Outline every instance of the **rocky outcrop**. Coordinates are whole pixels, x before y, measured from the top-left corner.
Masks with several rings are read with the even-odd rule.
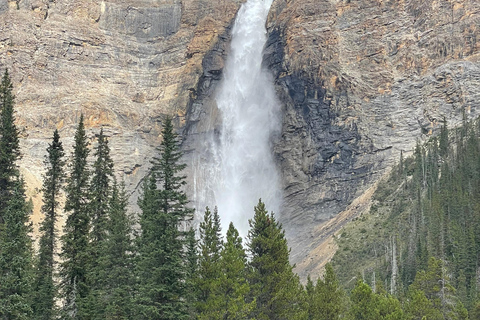
[[[282,217],[292,248],[293,258],[302,274],[315,270],[320,260],[308,252],[317,252],[326,238],[319,227],[345,209],[347,205],[360,196],[398,159],[400,151],[410,152],[418,139],[428,139],[440,127],[444,116],[452,125],[459,122],[464,111],[467,115],[478,115],[480,106],[480,43],[476,43],[480,28],[480,2],[473,0],[441,1],[425,0],[275,0],[271,9],[268,23],[269,39],[266,49],[265,64],[274,71],[279,95],[284,104],[284,118],[281,138],[277,141],[275,150],[283,175],[286,205]]]
[[[161,117],[165,114],[175,115],[178,127],[184,127],[186,110],[204,77],[204,59],[227,38],[222,36],[230,26],[240,4],[241,0],[57,0],[0,0],[0,72],[7,66],[13,78],[16,100],[17,120],[22,133],[22,168],[31,188],[29,195],[38,198],[45,150],[55,128],[59,129],[68,155],[79,115],[85,114],[88,132],[91,138],[103,127],[110,139],[113,157],[120,176],[124,176],[129,190],[135,190],[148,168],[149,162],[160,139]]]

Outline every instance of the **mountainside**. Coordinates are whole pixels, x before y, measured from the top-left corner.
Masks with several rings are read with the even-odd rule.
[[[264,64],[273,71],[279,97],[283,106],[282,133],[274,140],[274,149],[283,180],[285,208],[280,217],[292,247],[292,258],[301,273],[317,272],[322,263],[320,255],[335,230],[359,211],[352,207],[337,224],[327,225],[356,198],[360,208],[367,201],[373,185],[399,157],[400,151],[411,152],[417,138],[424,139],[437,131],[444,116],[453,126],[461,120],[463,109],[469,115],[478,114],[480,103],[480,45],[477,41],[480,22],[480,3],[475,0],[405,0],[401,1],[351,0],[274,0],[267,23],[269,40],[265,49]],[[80,113],[85,113],[86,127],[96,133],[102,125],[110,137],[113,157],[119,170],[126,174],[127,189],[134,191],[146,172],[155,147],[159,141],[161,114],[175,114],[177,129],[185,135],[184,149],[190,156],[205,132],[214,130],[217,111],[213,94],[222,74],[223,63],[228,50],[229,30],[241,0],[125,0],[113,1],[75,0],[0,0],[0,68],[9,67],[13,77],[17,106],[17,117],[22,133],[23,169],[30,186],[39,186],[44,151],[53,128],[58,128],[68,148],[73,140],[73,132]]]
[[[452,126],[458,123],[464,109],[468,115],[478,114],[480,103],[480,45],[477,41],[480,22],[480,3],[476,1],[376,1],[368,0],[350,1],[276,0],[272,6],[268,23],[269,37],[265,60],[266,65],[274,71],[280,98],[284,104],[284,118],[282,132],[275,149],[284,179],[286,207],[282,217],[293,248],[294,259],[299,265],[300,272],[315,271],[322,261],[320,255],[328,252],[328,238],[348,217],[331,226],[325,227],[329,220],[345,209],[347,205],[367,191],[394,161],[398,161],[400,151],[411,152],[417,139],[424,139],[439,130],[444,115]],[[367,199],[362,199],[355,206],[361,207]],[[350,208],[351,214],[355,215],[358,210]]]
[[[341,281],[347,287],[353,286],[353,280],[358,274],[362,274],[365,280],[374,286],[376,281],[383,281],[385,289],[394,294],[403,295],[408,291],[416,276],[428,268],[430,258],[434,257],[442,262],[443,279],[457,289],[456,295],[470,311],[474,306],[478,296],[479,226],[479,181],[480,167],[479,120],[474,121],[465,121],[459,128],[450,130],[444,125],[439,136],[428,140],[424,145],[417,144],[413,156],[400,159],[398,164],[387,177],[380,182],[374,196],[371,208],[349,223],[337,237],[339,248],[333,259]]]
[[[191,1],[153,0],[111,1],[73,0],[52,1],[48,0],[24,0],[14,1],[0,0],[0,69],[8,67],[13,78],[16,98],[18,124],[22,132],[23,172],[35,196],[34,188],[39,188],[46,146],[53,130],[58,128],[68,150],[73,141],[73,135],[80,113],[85,114],[85,124],[91,138],[103,126],[106,134],[111,137],[112,154],[117,168],[125,177],[128,190],[133,192],[147,171],[155,147],[159,144],[160,120],[163,114],[177,115],[177,126],[182,126],[187,106],[203,73],[202,62],[205,55],[227,40],[225,36],[241,1],[219,0]],[[221,69],[221,64],[215,61],[217,69]]]

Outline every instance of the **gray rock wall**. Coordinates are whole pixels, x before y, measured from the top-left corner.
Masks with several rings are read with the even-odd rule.
[[[366,190],[392,165],[398,161],[400,151],[411,152],[416,142],[428,139],[438,131],[444,116],[452,126],[460,122],[464,111],[469,118],[480,114],[480,46],[477,40],[480,29],[480,5],[478,1],[466,0],[453,2],[445,0],[394,1],[274,0],[268,23],[269,39],[266,50],[265,63],[275,74],[278,92],[284,104],[284,116],[282,134],[276,143],[277,158],[282,168],[286,205],[281,217],[292,246],[293,261],[313,270],[320,259],[308,254],[318,248],[325,239],[320,227],[343,210]],[[304,275],[307,270],[299,270]]]
[[[119,4],[112,2],[102,2],[101,7],[100,28],[111,33],[119,33],[136,37],[139,41],[144,40],[149,41],[162,37],[170,36],[179,31],[181,19],[181,1],[176,1],[172,4],[167,4],[155,7],[139,7],[141,8],[132,7],[131,4]]]

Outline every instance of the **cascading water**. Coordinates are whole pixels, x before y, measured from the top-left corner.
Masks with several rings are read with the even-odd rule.
[[[258,202],[259,197],[266,205],[268,210],[278,213],[281,205],[281,195],[278,175],[272,153],[271,138],[280,128],[280,109],[277,101],[271,76],[262,66],[262,54],[266,39],[265,23],[272,0],[248,0],[239,11],[232,32],[231,49],[225,65],[223,79],[215,96],[220,115],[221,124],[217,133],[212,135],[202,148],[209,154],[207,163],[196,165],[194,176],[195,186],[194,195],[197,208],[201,211],[206,206],[217,206],[222,222],[222,228],[225,233],[231,220],[242,236],[246,236],[248,228],[248,219],[253,216],[253,208]]]

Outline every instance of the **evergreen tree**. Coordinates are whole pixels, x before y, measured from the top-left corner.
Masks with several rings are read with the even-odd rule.
[[[16,162],[20,157],[18,130],[15,124],[14,109],[14,97],[12,93],[13,86],[7,70],[5,72],[0,85],[0,319],[32,319],[31,301],[33,274],[31,240],[29,234],[32,225],[28,224],[31,207],[25,200],[25,191],[24,182],[21,178]]]
[[[186,255],[185,259],[186,269],[186,283],[187,293],[186,298],[188,313],[191,319],[195,319],[197,314],[196,307],[198,300],[198,290],[196,285],[198,280],[198,245],[197,241],[195,237],[195,230],[191,227],[186,236]]]
[[[20,178],[16,183],[12,193],[4,209],[4,223],[2,226],[3,230],[0,234],[0,319],[5,320],[30,320],[32,316],[31,301],[33,276],[32,253],[32,242],[29,234],[31,231],[31,224],[29,224],[29,215],[31,212],[31,206],[25,200],[24,183]]]
[[[199,293],[199,300],[197,306],[198,312],[203,314],[204,317],[213,317],[212,311],[215,315],[218,311],[221,297],[215,294],[221,274],[220,257],[222,246],[221,232],[219,216],[216,207],[212,214],[207,206],[205,212],[203,222],[200,223],[200,249],[198,277],[196,286]]]
[[[221,258],[220,262],[221,268],[221,275],[219,280],[216,294],[221,297],[219,309],[219,319],[230,320],[239,320],[248,319],[256,304],[255,300],[248,302],[250,287],[246,277],[246,254],[242,244],[242,240],[238,232],[231,222],[226,236],[226,241],[221,252]]]
[[[96,247],[100,246],[102,241],[104,241],[107,233],[108,215],[110,203],[110,198],[112,194],[113,169],[114,165],[110,155],[110,149],[108,145],[108,139],[104,134],[102,128],[98,137],[98,143],[95,149],[95,161],[93,167],[93,174],[90,186],[90,190],[91,199],[90,203],[92,232],[91,233],[91,240],[93,256],[98,255]]]
[[[119,187],[114,179],[108,214],[109,218],[107,228],[107,236],[102,246],[103,253],[98,260],[99,289],[100,304],[95,305],[99,311],[97,314],[97,319],[106,319],[125,320],[134,318],[134,304],[133,297],[135,284],[134,271],[134,249],[131,237],[132,229],[132,218],[127,213],[128,198],[123,184]]]
[[[44,176],[43,189],[43,202],[42,211],[45,216],[40,228],[41,235],[39,243],[39,251],[35,277],[34,292],[34,301],[33,308],[36,319],[47,320],[51,320],[55,318],[55,299],[57,295],[57,289],[54,281],[55,263],[55,252],[57,237],[56,225],[58,218],[58,210],[60,193],[64,180],[64,150],[59,135],[58,130],[55,130],[53,136],[52,143],[48,145],[47,151],[46,162],[47,170]]]
[[[100,296],[103,291],[105,277],[104,272],[104,265],[101,265],[100,260],[104,260],[105,250],[105,242],[108,236],[108,217],[111,203],[113,171],[114,164],[110,156],[110,151],[107,138],[104,134],[102,128],[98,137],[98,142],[94,152],[95,160],[93,167],[93,173],[90,185],[90,193],[89,210],[91,225],[90,241],[89,245],[90,259],[90,264],[87,271],[87,282],[89,287],[88,308],[94,318],[103,318],[102,314],[104,310],[104,302]]]
[[[429,260],[427,269],[418,272],[413,283],[410,287],[410,290],[418,292],[422,292],[429,301],[434,309],[440,311],[444,319],[465,319],[466,310],[455,295],[455,289],[451,285],[443,263],[441,260],[431,257]]]
[[[6,70],[2,78],[0,86],[0,224],[4,223],[4,216],[8,201],[13,195],[17,191],[19,174],[16,162],[20,157],[18,130],[15,124],[14,107],[14,96],[12,92],[13,86],[9,76],[8,70]]]
[[[179,230],[180,224],[191,217],[193,210],[186,207],[188,201],[185,192],[181,189],[185,184],[185,176],[180,174],[185,168],[185,164],[180,163],[182,155],[177,137],[173,129],[172,118],[166,117],[162,131],[163,140],[159,148],[160,158],[155,158],[150,176],[144,186],[144,194],[139,203],[142,212],[140,216],[141,235],[138,240],[138,249],[139,257],[137,266],[139,281],[138,305],[139,309],[139,317],[145,319],[170,319],[180,320],[188,318],[188,310],[186,300],[186,265],[184,261],[184,254],[185,234]]]
[[[64,234],[61,239],[62,241],[62,248],[61,257],[63,261],[61,265],[61,287],[64,300],[63,313],[62,317],[65,319],[85,319],[91,310],[88,310],[86,300],[89,290],[87,282],[87,271],[91,261],[88,247],[89,243],[89,213],[88,209],[89,189],[89,171],[87,167],[87,158],[89,153],[87,137],[86,137],[82,114],[75,136],[74,149],[71,162],[69,166],[70,171],[70,175],[67,180],[65,210],[68,215],[64,229]]]
[[[308,298],[309,315],[309,319],[324,320],[322,319],[328,320],[339,319],[343,308],[343,293],[339,286],[339,284],[332,266],[329,262],[325,267],[325,272],[323,280],[319,278],[315,287],[310,279],[306,289]]]
[[[253,297],[256,297],[256,307],[254,311],[254,317],[259,320],[264,319],[286,319],[290,320],[295,319],[302,319],[306,318],[306,311],[303,307],[303,290],[300,285],[298,277],[293,272],[293,268],[289,262],[289,251],[282,226],[276,220],[273,214],[268,214],[263,202],[260,199],[258,204],[255,208],[254,218],[249,221],[251,229],[248,234],[249,242],[248,244],[251,256],[250,266],[251,270],[249,277]]]
[[[352,307],[351,307],[350,311],[352,319],[357,320],[376,320],[380,319],[379,311],[377,307],[377,303],[375,294],[369,286],[359,278],[351,294]]]

